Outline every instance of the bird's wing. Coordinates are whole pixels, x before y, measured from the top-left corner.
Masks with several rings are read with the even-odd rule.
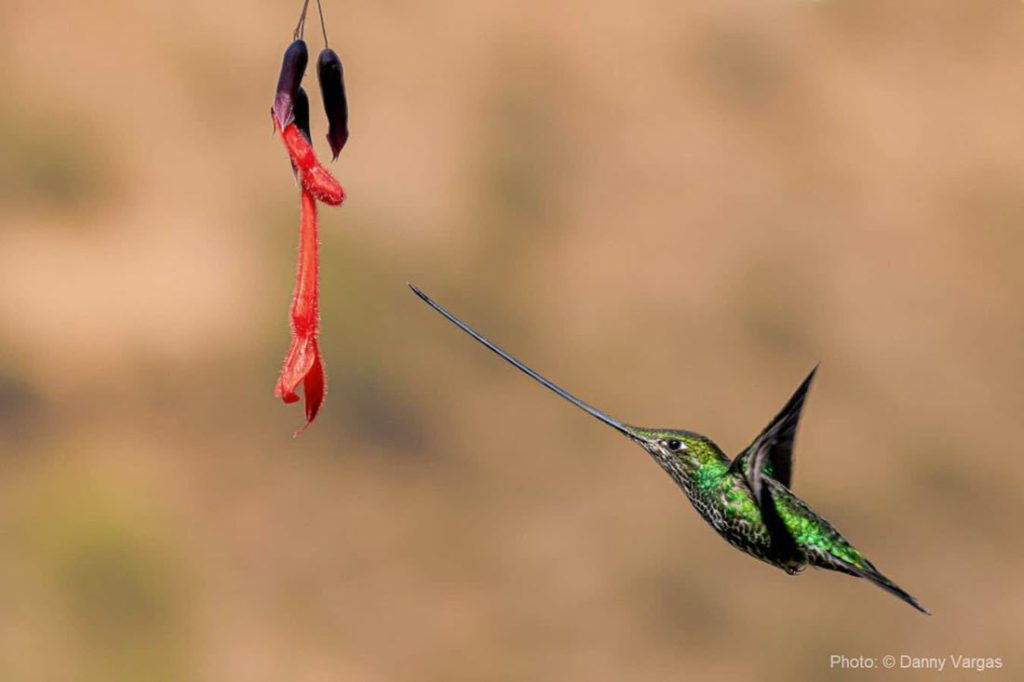
[[[776,507],[772,491],[773,485],[781,493],[789,494],[774,481],[765,482],[766,475],[760,471],[756,480],[748,479],[748,483],[759,508],[762,520],[767,528],[771,541],[772,551],[783,564],[792,561],[801,562],[805,559],[791,532],[782,519]]]
[[[745,475],[751,484],[752,489],[763,473],[790,488],[792,475],[792,453],[797,427],[806,396],[817,370],[817,365],[808,375],[781,410],[749,446],[730,464],[730,472]]]

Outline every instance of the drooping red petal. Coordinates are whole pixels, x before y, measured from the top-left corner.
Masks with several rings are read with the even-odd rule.
[[[340,183],[319,162],[310,143],[294,123],[289,123],[282,131],[279,121],[275,118],[275,125],[280,133],[283,141],[294,166],[298,169],[303,188],[310,193],[318,200],[329,205],[339,205],[345,200],[345,193]]]
[[[314,363],[305,377],[304,384],[306,424],[293,435],[298,436],[314,421],[324,400],[326,389],[326,379],[322,361],[316,341],[314,341],[315,350]]]
[[[284,361],[275,389],[275,396],[282,399],[286,403],[293,403],[299,400],[296,390],[317,363],[319,350],[315,338],[311,336],[296,337],[295,335]]]

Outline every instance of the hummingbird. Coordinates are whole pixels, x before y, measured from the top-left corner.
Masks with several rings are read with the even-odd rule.
[[[881,573],[874,565],[824,518],[791,491],[792,453],[802,408],[818,367],[813,368],[785,405],[749,446],[732,460],[709,437],[689,430],[652,428],[629,425],[584,402],[530,368],[469,326],[410,283],[411,290],[432,308],[484,346],[562,398],[606,424],[643,448],[680,487],[698,513],[724,540],[741,551],[793,575],[810,566],[864,578],[925,614],[931,613],[912,596]]]

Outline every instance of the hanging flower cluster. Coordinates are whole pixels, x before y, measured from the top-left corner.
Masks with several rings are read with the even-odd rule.
[[[301,383],[305,401],[306,423],[295,433],[296,437],[316,419],[326,393],[326,379],[319,344],[319,271],[317,201],[333,206],[340,205],[345,198],[344,188],[316,158],[311,142],[308,96],[300,85],[308,62],[308,51],[303,36],[308,0],[306,0],[291,43],[285,52],[271,113],[275,129],[283,141],[300,187],[300,225],[299,254],[296,281],[290,312],[291,328],[291,344],[276,384],[275,395],[287,404],[299,401],[297,390]],[[317,69],[322,98],[329,124],[327,138],[335,161],[348,139],[348,115],[341,59],[328,47],[321,9],[320,16],[325,46],[318,59]]]

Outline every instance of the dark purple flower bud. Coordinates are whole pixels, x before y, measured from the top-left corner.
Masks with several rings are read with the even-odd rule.
[[[349,135],[348,126],[348,108],[344,85],[342,63],[337,53],[330,49],[324,49],[318,57],[317,72],[326,113],[329,123],[329,130],[327,138],[335,160],[346,143]]]
[[[311,144],[311,137],[309,113],[309,102],[308,97],[304,89],[300,86],[297,91],[293,105],[293,121],[295,126],[306,140]],[[293,171],[298,177],[298,169],[294,161],[290,159]]]
[[[294,103],[293,110],[294,122],[296,126],[310,144],[311,142],[310,115],[310,107],[308,97],[304,89],[300,86],[297,91]]]
[[[274,116],[282,129],[294,120],[293,112],[303,76],[308,62],[308,51],[304,40],[294,40],[286,50],[284,56],[272,110]]]

